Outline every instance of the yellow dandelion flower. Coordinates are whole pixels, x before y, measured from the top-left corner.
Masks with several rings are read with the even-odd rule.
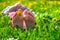
[[[23,1],[21,0],[17,0],[21,2]]]
[[[58,12],[58,10],[54,11],[57,12]]]
[[[52,22],[54,22],[58,19],[56,18],[54,18],[53,17]]]
[[[44,1],[39,2],[44,5],[45,4]]]
[[[53,1],[49,1],[49,5],[53,6],[54,4],[54,2]]]
[[[3,13],[1,12],[0,12],[1,15]]]
[[[32,4],[37,4],[37,2],[33,2]]]
[[[31,3],[30,3],[29,2],[28,6],[30,9],[33,4]]]
[[[59,11],[60,13],[60,10]]]
[[[55,12],[60,12],[60,10],[56,10]]]
[[[3,2],[2,6],[5,7],[6,6],[6,2]]]
[[[60,4],[60,1],[58,1],[57,4]]]
[[[37,2],[29,2],[28,7],[31,8],[33,4],[34,5],[38,3]]]

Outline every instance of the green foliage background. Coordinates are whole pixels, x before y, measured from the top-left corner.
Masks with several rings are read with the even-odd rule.
[[[0,0],[0,40],[6,40],[10,38],[14,38],[14,40],[16,39],[19,40],[60,40],[60,1],[48,1],[44,0],[46,1],[40,0]],[[36,25],[33,31],[32,29],[26,30],[24,31],[19,28],[16,27],[13,29],[10,22],[10,18],[6,15],[4,15],[2,14],[2,10],[6,7],[10,5],[12,5],[16,3],[19,2],[21,3],[28,8],[32,9],[35,13]]]

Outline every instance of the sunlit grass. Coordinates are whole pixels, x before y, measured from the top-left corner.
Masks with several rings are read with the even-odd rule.
[[[0,39],[6,39],[4,40],[11,38],[22,40],[60,40],[60,2],[56,1],[39,1],[25,0],[19,0],[13,1],[15,0],[8,0],[10,1],[6,0],[8,1],[2,1],[0,4]],[[35,12],[36,25],[35,26],[34,30],[30,29],[32,30],[26,30],[24,31],[19,28],[16,27],[13,29],[10,22],[10,18],[6,15],[4,15],[2,14],[2,10],[6,7],[14,4],[18,2],[20,2],[21,3],[28,8],[29,8],[33,11]]]

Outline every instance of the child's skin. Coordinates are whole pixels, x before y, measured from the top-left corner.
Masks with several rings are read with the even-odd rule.
[[[11,22],[13,27],[17,25],[23,29],[25,29],[29,28],[29,27],[31,24],[33,29],[35,25],[35,19],[33,14],[28,10],[27,9],[22,12],[21,8],[20,10],[19,8],[18,11],[9,13],[9,17],[12,19]],[[12,15],[12,16],[11,17],[11,15]]]
[[[4,14],[10,15],[8,16],[11,18],[11,22],[13,27],[17,25],[18,26],[22,28],[22,29],[33,28],[34,28],[35,24],[35,18],[32,12],[33,11],[31,11],[27,8],[21,4],[19,3],[18,3],[14,5],[9,7],[9,8],[4,9],[2,12]],[[32,27],[31,28],[31,26],[32,26]]]

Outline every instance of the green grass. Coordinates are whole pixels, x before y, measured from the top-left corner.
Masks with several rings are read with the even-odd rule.
[[[18,1],[14,0],[8,0],[10,1],[6,0],[7,1],[1,0],[3,1],[0,1],[1,2],[0,5],[0,40],[6,40],[13,37],[14,39],[25,40],[60,40],[60,4],[56,1],[36,1],[32,0],[34,1],[30,0],[25,0],[27,1],[22,0],[22,2],[21,3],[27,7],[29,8],[29,4],[30,2],[32,5],[30,8],[31,9],[35,12],[36,25],[35,26],[34,30],[30,29],[31,30],[26,30],[24,31],[19,28],[16,27],[13,29],[10,22],[10,18],[7,16],[2,14],[1,11],[6,7],[10,5],[12,5],[16,3],[17,2],[21,2],[17,0]],[[35,4],[31,2],[36,2],[36,4]]]

